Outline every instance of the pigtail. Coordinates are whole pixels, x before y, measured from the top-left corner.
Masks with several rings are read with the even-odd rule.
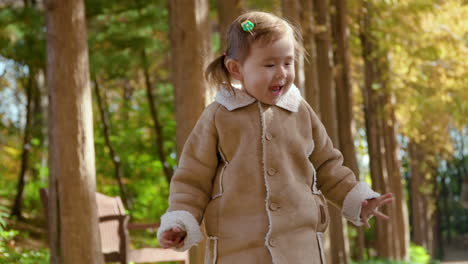
[[[207,81],[211,84],[217,87],[222,87],[222,88],[226,87],[228,89],[232,91],[234,91],[234,89],[231,84],[231,80],[229,72],[224,63],[227,56],[223,54],[211,62],[206,69],[204,74]]]

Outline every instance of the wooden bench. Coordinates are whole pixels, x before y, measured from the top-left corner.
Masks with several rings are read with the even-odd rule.
[[[157,229],[160,223],[148,224],[143,224],[129,223],[129,217],[125,212],[123,204],[120,197],[112,197],[104,195],[100,193],[96,193],[96,199],[98,212],[102,251],[106,262],[118,262],[122,264],[128,264],[129,262],[142,263],[165,262],[176,261],[176,262],[189,264],[189,258],[188,251],[184,252],[178,252],[171,249],[153,248],[130,249],[129,244],[129,230]],[[48,193],[46,189],[40,189],[40,195],[44,207],[46,219],[48,215]]]

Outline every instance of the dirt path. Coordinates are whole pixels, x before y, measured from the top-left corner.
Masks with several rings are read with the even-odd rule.
[[[445,257],[441,264],[468,264],[468,236],[464,235],[466,236],[458,237],[457,237],[453,243],[445,246]]]
[[[454,248],[449,247],[445,249],[445,259],[440,263],[443,264],[468,264],[468,248],[464,249]]]

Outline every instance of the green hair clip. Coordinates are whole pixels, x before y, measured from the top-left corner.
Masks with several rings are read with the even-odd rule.
[[[252,33],[251,31],[254,27],[254,23],[249,20],[245,20],[245,21],[241,23],[241,24],[243,31],[250,31],[248,32]]]

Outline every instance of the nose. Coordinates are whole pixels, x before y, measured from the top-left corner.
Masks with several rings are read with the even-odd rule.
[[[287,75],[287,71],[286,67],[282,66],[278,67],[277,70],[276,75],[278,79],[285,78]]]

